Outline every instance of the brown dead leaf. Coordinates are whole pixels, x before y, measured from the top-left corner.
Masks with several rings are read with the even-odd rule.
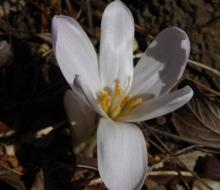
[[[205,103],[210,111],[219,119],[220,119],[220,109],[219,104],[216,104],[216,102],[207,100],[206,98],[204,102]]]
[[[200,96],[198,93],[198,96],[193,96],[195,97],[189,102],[188,107],[189,107],[191,111],[195,116],[204,126],[205,127],[214,132],[220,135],[220,118],[216,117],[220,109],[220,105],[216,102],[214,103],[204,96]],[[211,107],[211,111],[210,109]]]
[[[161,185],[160,185],[153,180],[149,178],[148,177],[145,181],[145,184],[148,190],[166,190],[165,186]]]
[[[220,107],[219,103],[214,103],[207,97],[199,92],[198,89],[193,90],[195,91],[193,98],[185,106],[173,113],[172,121],[179,135],[190,139],[195,140],[201,141],[217,145],[220,147],[220,113]]]
[[[20,175],[19,175],[11,170],[8,169],[1,166],[0,169],[0,180],[1,180],[15,188],[15,189],[20,190],[26,190],[26,186],[25,188],[23,181],[21,179]]]
[[[43,172],[41,169],[36,176],[35,179],[35,181],[31,189],[32,190],[44,190],[44,179]]]
[[[8,131],[9,129],[5,123],[1,121],[0,122],[0,133],[4,133]]]
[[[0,44],[0,67],[1,67],[8,63],[11,55],[12,54],[10,45],[6,42],[8,41],[1,41]]]
[[[220,160],[214,156],[213,156],[208,155],[203,158],[201,156],[197,161],[196,165],[195,166],[195,170],[198,174],[200,176],[204,178],[206,178],[214,180],[220,181]]]
[[[18,160],[16,156],[8,156],[8,159],[7,159],[10,164],[12,168],[16,168],[20,165],[19,164]]]
[[[214,190],[219,190],[220,188],[220,182],[212,180],[205,179],[201,179]],[[209,188],[204,185],[204,184],[197,180],[193,183],[193,185],[192,190],[209,190]]]
[[[0,121],[0,138],[12,136],[14,133],[15,135],[15,130],[9,128],[4,122]],[[1,55],[0,58],[1,60]]]
[[[185,188],[181,185],[177,184],[175,188],[177,190],[185,190]]]
[[[55,7],[58,3],[58,0],[50,0],[50,3],[51,7]]]
[[[195,150],[195,151],[180,155],[179,157],[178,155],[178,159],[181,160],[182,164],[183,162],[185,166],[186,164],[187,168],[189,168],[192,172],[196,164],[197,159],[200,157],[206,157],[204,156],[208,154],[207,153],[197,150]]]
[[[184,107],[173,113],[172,121],[179,135],[185,137],[192,139],[213,143],[217,143],[220,144],[220,136],[215,133],[211,131],[205,127],[203,125],[193,114],[190,110],[188,106],[189,105],[184,106]]]

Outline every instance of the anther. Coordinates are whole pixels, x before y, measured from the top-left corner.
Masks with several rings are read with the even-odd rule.
[[[114,92],[111,94],[106,90],[102,91],[102,92],[99,99],[102,107],[103,111],[107,113],[109,117],[113,119],[113,120],[117,120],[121,117],[125,116],[126,115],[131,111],[141,104],[143,101],[144,100],[140,97],[135,99],[130,99],[132,98],[128,95],[124,96],[126,97],[121,97],[122,95],[122,90],[120,84],[116,83],[115,86]]]
[[[108,92],[109,91],[103,91],[101,95],[101,99],[100,97],[101,101],[101,103],[102,107],[105,112],[109,112],[108,111],[111,105],[111,98]]]
[[[120,97],[122,93],[122,90],[120,84],[116,83],[115,85],[114,94],[112,98],[111,105],[109,109],[110,114],[111,113],[115,110],[118,105],[118,102]]]
[[[121,103],[121,107],[124,108],[122,107],[126,106],[126,104],[130,101],[131,97],[128,95],[124,97]]]
[[[122,92],[121,86],[117,83],[115,86],[115,90],[114,94],[116,97],[120,97]]]
[[[114,119],[120,115],[121,111],[121,107],[119,105],[117,108],[113,110],[113,111],[110,115],[111,118]]]
[[[126,109],[129,111],[132,111],[134,109],[143,102],[143,100],[140,96],[139,98],[132,100],[128,103],[127,104],[125,108]]]

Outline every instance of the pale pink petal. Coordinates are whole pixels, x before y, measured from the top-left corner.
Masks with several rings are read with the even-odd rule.
[[[143,135],[140,129],[136,126],[132,124],[115,122],[111,120],[101,118],[98,128],[97,137],[98,164],[98,168],[102,179],[107,187],[111,190],[137,190],[141,188],[143,184],[146,175],[147,167],[147,154],[146,143]]]
[[[132,111],[127,115],[123,117],[120,118],[120,121],[133,122],[138,122],[155,118],[169,113],[179,108],[189,101],[192,97],[193,93],[192,89],[188,86],[185,87],[181,89],[159,97],[144,101],[144,102]]]
[[[190,43],[187,34],[182,30],[176,27],[171,27],[162,31],[155,39],[150,45],[139,62],[135,68],[134,73],[134,77],[131,92],[132,96],[140,95],[153,96],[157,96],[165,94],[171,90],[171,89],[181,77],[185,69],[187,61],[189,56],[190,48]]]
[[[107,117],[106,113],[103,111],[99,102],[97,95],[94,96],[90,88],[89,87],[81,77],[82,76],[76,75],[74,81],[72,88],[72,89],[75,93],[82,101],[90,107],[96,112],[103,116],[103,117]]]
[[[100,72],[102,87],[112,87],[116,81],[120,81],[121,85],[126,87],[131,84],[133,76],[133,65],[132,50],[134,35],[134,22],[131,13],[127,7],[120,1],[116,0],[109,4],[106,8],[103,14],[101,25],[101,30],[100,53]]]
[[[78,97],[77,96],[73,91],[69,90],[67,90],[64,96],[64,106],[71,125],[73,139],[74,143],[79,143],[88,139],[92,134],[95,128],[95,123],[96,113]]]
[[[94,48],[91,42],[88,38],[86,34],[77,22],[73,18],[65,16],[54,16],[52,22],[53,46],[55,55],[60,68],[65,78],[70,85],[72,85],[75,75],[80,75],[84,80],[90,88],[94,95],[100,88],[100,83],[98,69],[97,56]]]

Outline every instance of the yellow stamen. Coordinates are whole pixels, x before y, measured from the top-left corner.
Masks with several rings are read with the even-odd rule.
[[[119,116],[119,115],[121,112],[121,108],[119,105],[117,108],[116,106],[116,110],[115,108],[112,113],[110,115],[111,118],[114,119],[118,116]]]
[[[104,90],[103,92],[102,90],[101,98],[108,96],[109,96],[109,95],[108,91]]]
[[[143,102],[143,99],[139,97],[140,98],[133,99],[128,95],[127,95],[124,97],[122,97],[123,93],[122,94],[122,89],[119,83],[116,83],[115,86],[114,92],[112,93],[108,93],[110,92],[106,90],[102,91],[102,92],[99,98],[100,103],[102,107],[103,111],[107,113],[109,117],[113,119],[114,120],[118,120],[119,118],[124,116],[134,109]]]
[[[109,109],[111,105],[111,100],[110,96],[108,97],[107,97],[104,103],[104,107],[105,107],[104,111],[107,112],[108,112]]]
[[[122,93],[122,90],[120,84],[116,83],[114,91],[114,94],[112,98],[111,105],[109,111],[111,114],[114,110],[114,108],[115,110],[118,103],[120,97]]]
[[[124,97],[121,103],[121,106],[122,108],[127,105],[127,104],[130,100],[132,98],[128,95]]]
[[[117,83],[115,86],[115,90],[114,95],[116,97],[120,97],[122,92],[121,86]]]
[[[101,99],[101,103],[102,107],[105,112],[109,112],[108,111],[111,105],[111,98],[109,93],[107,92],[109,91],[103,91],[100,98]]]
[[[143,102],[143,100],[140,96],[139,98],[132,100],[128,103],[127,104],[125,108],[126,110],[131,111],[134,109]]]

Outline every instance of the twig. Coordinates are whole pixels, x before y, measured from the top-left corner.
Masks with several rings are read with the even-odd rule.
[[[97,167],[94,167],[90,165],[84,164],[77,164],[77,167],[80,168],[90,169],[93,170],[98,171]]]
[[[77,156],[76,161],[76,166],[80,168],[82,168],[91,169],[96,171],[98,170],[97,167],[97,160],[95,158],[83,156]]]
[[[161,168],[164,162],[166,162],[172,160],[174,157],[179,156],[193,149],[199,148],[204,146],[197,145],[193,145],[188,147],[187,147],[180,150],[175,153],[174,153],[171,155],[169,155],[165,158],[161,160],[157,163],[152,165],[149,169],[148,172],[150,172],[155,169]]]
[[[54,130],[62,127],[68,124],[68,122],[69,121],[65,120],[57,124],[52,126],[47,126],[35,132],[35,138],[42,138],[42,137],[47,135],[49,134]]]
[[[211,72],[219,77],[220,77],[220,71],[217,70],[206,65],[199,62],[195,61],[189,59],[188,62],[190,64],[201,68]]]
[[[150,130],[151,133],[163,147],[169,155],[170,156],[171,155],[172,157],[172,152],[171,151],[165,143],[163,143],[163,142],[155,133]],[[180,171],[177,171],[177,172],[181,178],[182,182],[184,183],[186,188],[189,189],[190,189],[189,186],[186,181],[182,178],[182,173],[181,175]],[[178,164],[178,163],[179,162],[175,161],[179,159],[174,157],[176,156],[173,156],[175,162]],[[145,125],[144,122],[143,125]],[[192,174],[193,176],[193,173]]]
[[[87,2],[86,0],[87,10],[87,15],[89,28],[91,31],[93,27],[93,23],[92,10],[90,0],[88,0]]]
[[[207,27],[213,24],[214,24],[220,20],[220,15],[218,15],[218,16],[201,25],[197,27],[194,28],[199,29],[200,29],[204,27]]]
[[[179,174],[179,173],[183,176],[186,177],[192,177],[194,176],[190,173],[192,172],[184,171],[178,171],[180,172],[178,173],[179,172],[173,171],[151,171],[149,174],[149,176],[178,176]]]
[[[152,144],[153,145],[163,153],[166,153],[166,151],[165,151],[156,143],[150,139],[148,139],[148,142]]]
[[[103,182],[101,178],[100,177],[98,178],[93,179],[89,182],[88,186],[95,186],[99,184],[102,184]]]
[[[43,58],[47,56],[52,54],[53,53],[53,49],[52,48],[42,54],[42,56]]]
[[[65,0],[65,1],[69,15],[72,17],[74,17],[74,13],[73,8],[71,4],[70,0]]]
[[[76,20],[79,20],[81,16],[83,11],[86,7],[88,5],[88,1],[89,1],[91,0],[87,0],[83,2],[80,8],[75,17]]]
[[[210,88],[204,84],[203,84],[196,80],[192,79],[188,77],[185,78],[188,80],[193,81],[193,83],[194,83],[198,86],[205,90],[206,91],[211,93],[215,96],[220,96],[220,92],[217,91]]]
[[[178,176],[179,174],[178,172],[174,171],[150,171],[152,172],[148,173],[148,176]],[[100,178],[96,178],[90,181],[91,182],[87,185],[90,186],[94,186],[100,184],[104,183],[103,182],[101,178],[99,177]],[[193,176],[190,172],[184,171],[180,171],[181,175],[185,177],[193,177]]]
[[[170,132],[167,132],[157,129],[154,127],[148,126],[148,128],[149,128],[153,131],[160,134],[161,135],[169,137],[174,139],[183,141],[193,144],[202,145],[209,148],[216,149],[220,150],[220,145],[216,144],[212,144],[204,142],[205,141],[200,141],[184,137],[183,137],[169,133]]]
[[[151,39],[152,41],[154,38],[153,34],[152,36],[151,33],[152,35],[152,30],[150,29],[147,30],[146,27],[143,27],[139,25],[135,24],[135,31]]]
[[[192,145],[190,146],[189,146],[180,150],[173,154],[175,156],[179,156],[185,153],[194,149],[201,148],[205,147],[202,145]]]

